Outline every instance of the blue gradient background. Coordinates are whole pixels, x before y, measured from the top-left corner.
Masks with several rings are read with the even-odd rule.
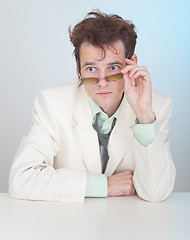
[[[177,170],[177,176],[176,180],[175,191],[190,191],[190,162],[189,158],[190,154],[190,146],[189,142],[190,130],[190,125],[189,121],[190,117],[189,109],[190,97],[189,91],[190,87],[190,66],[189,61],[190,49],[189,45],[190,41],[190,19],[189,15],[190,11],[190,5],[189,1],[170,1],[162,0],[158,1],[122,0],[115,1],[85,0],[75,1],[77,0],[0,0],[0,107],[1,111],[0,124],[0,192],[7,192],[9,169],[19,144],[23,135],[28,132],[31,121],[31,115],[34,98],[41,89],[63,83],[75,77],[75,62],[72,54],[73,48],[69,41],[68,32],[68,27],[71,23],[72,26],[84,18],[87,12],[93,9],[99,9],[107,13],[115,13],[122,16],[125,19],[131,20],[137,27],[138,39],[136,50],[139,64],[147,66],[152,78],[153,87],[157,89],[166,95],[171,97],[173,101],[173,113],[170,123],[170,129],[169,138],[171,145],[171,150]]]

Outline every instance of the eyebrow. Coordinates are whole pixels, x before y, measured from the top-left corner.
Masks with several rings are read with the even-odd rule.
[[[118,61],[114,62],[112,62],[108,64],[108,66],[113,65],[124,65],[122,62]]]
[[[111,62],[107,64],[107,66],[116,65],[121,65],[122,66],[126,64],[123,64],[123,63],[119,61],[114,61],[116,62]],[[96,65],[96,63],[94,62],[87,62],[83,64],[82,67],[84,67],[92,65]]]
[[[83,64],[82,67],[85,67],[91,65],[96,65],[95,62],[87,62]]]

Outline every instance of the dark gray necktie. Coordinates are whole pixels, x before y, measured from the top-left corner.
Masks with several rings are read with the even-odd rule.
[[[108,148],[107,150],[110,135],[116,122],[116,118],[114,118],[110,131],[106,134],[102,134],[100,131],[98,123],[98,118],[100,113],[97,113],[94,118],[93,121],[92,125],[93,127],[96,131],[98,136],[99,144],[100,153],[101,159],[102,173],[104,173],[106,168],[109,157],[108,152]]]

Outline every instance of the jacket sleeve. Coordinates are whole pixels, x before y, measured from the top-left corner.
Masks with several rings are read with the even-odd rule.
[[[23,199],[53,201],[62,201],[83,202],[85,196],[87,177],[87,173],[82,171],[62,168],[56,169],[53,166],[54,158],[59,150],[60,148],[60,143],[58,127],[55,116],[53,107],[49,100],[48,94],[43,90],[36,99],[34,104],[32,125],[28,134],[22,140],[10,170],[9,183],[9,193],[11,197],[21,199]]]
[[[169,144],[167,137],[169,128],[168,122],[171,115],[171,98],[164,98],[164,100],[159,108],[156,113],[159,129],[156,137],[154,141],[146,147],[142,145],[134,138],[133,142],[134,152],[135,166],[135,170],[133,178],[134,183],[137,194],[143,199],[151,202],[161,201],[167,198],[172,191],[174,186],[176,173],[174,164],[170,153]]]

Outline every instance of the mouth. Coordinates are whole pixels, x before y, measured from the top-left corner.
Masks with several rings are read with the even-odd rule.
[[[105,95],[103,96],[108,95],[112,94],[112,92],[111,92],[106,91],[102,92],[95,93],[98,95],[103,95],[101,96]]]

